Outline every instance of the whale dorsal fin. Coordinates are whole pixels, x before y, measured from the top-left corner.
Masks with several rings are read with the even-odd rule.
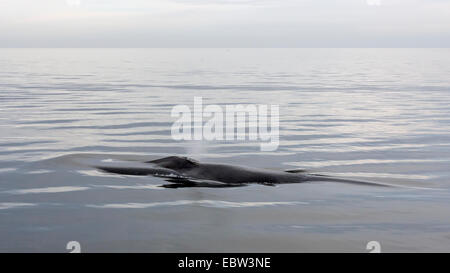
[[[285,170],[285,172],[290,173],[303,173],[308,171],[301,169],[292,169],[290,170]]]
[[[163,158],[146,162],[147,163],[152,163],[162,167],[165,168],[176,170],[181,169],[187,169],[199,166],[200,164],[199,162],[191,158],[186,157],[174,156],[171,156]]]

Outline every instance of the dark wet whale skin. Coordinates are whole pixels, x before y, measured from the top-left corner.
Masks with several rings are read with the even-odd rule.
[[[171,176],[186,179],[196,179],[214,181],[233,184],[253,183],[272,184],[299,183],[313,181],[327,181],[382,186],[387,185],[371,182],[343,179],[320,175],[300,173],[296,171],[280,171],[238,166],[225,164],[219,164],[201,163],[191,158],[175,156],[170,156],[165,158],[144,162],[158,166],[158,168],[131,168],[109,167],[103,167],[97,166],[97,168],[107,172],[119,174],[132,175],[143,175],[166,176]]]
[[[215,164],[201,163],[191,158],[172,156],[156,160],[150,161],[147,163],[152,163],[162,167],[176,171],[184,176],[200,179],[218,181],[226,183],[267,183],[271,184],[292,183],[297,183],[307,181],[307,176],[280,171],[262,169],[247,167],[243,167],[225,164]]]

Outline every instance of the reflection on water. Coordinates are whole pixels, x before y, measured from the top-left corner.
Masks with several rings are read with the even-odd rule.
[[[367,241],[378,240],[384,251],[450,251],[449,245],[450,133],[450,50],[444,49],[0,49],[0,251],[65,251],[67,241],[78,240],[86,251],[364,251]],[[401,188],[377,188],[326,182],[276,186],[252,185],[234,188],[165,188],[167,181],[154,177],[137,177],[106,174],[91,168],[95,163],[112,164],[123,161],[135,166],[149,160],[175,154],[188,155],[205,162],[215,162],[275,169],[305,169],[311,172],[401,185]],[[170,136],[172,106],[179,104],[192,106],[194,96],[202,96],[204,104],[280,104],[280,146],[276,152],[260,152],[259,143],[250,141],[176,142]]]

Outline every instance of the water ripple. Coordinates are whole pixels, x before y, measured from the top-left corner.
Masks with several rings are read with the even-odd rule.
[[[138,209],[157,207],[190,206],[188,205],[196,206],[218,208],[232,208],[255,207],[273,206],[286,205],[306,205],[310,203],[304,202],[295,201],[289,202],[237,202],[214,200],[177,200],[179,201],[165,202],[141,203],[128,203],[114,204],[92,205],[87,205],[85,206],[96,208],[106,208],[127,209],[131,208]]]
[[[29,203],[21,203],[7,202],[3,202],[5,203],[0,203],[0,210],[3,209],[10,209],[14,208],[27,207],[34,206],[37,204]]]
[[[4,193],[16,194],[20,195],[21,194],[27,194],[48,193],[57,193],[70,192],[88,190],[89,188],[90,187],[72,186],[62,186],[60,187],[48,187],[40,188],[22,189],[18,189],[14,190],[4,191]]]

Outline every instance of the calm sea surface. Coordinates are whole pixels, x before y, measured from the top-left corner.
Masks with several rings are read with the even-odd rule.
[[[82,252],[172,252],[271,251],[308,252],[313,251],[366,252],[367,241],[379,241],[384,252],[411,251],[450,251],[450,49],[0,49],[0,251],[66,252],[67,241],[79,241]],[[99,172],[90,166],[102,162],[139,162],[169,155],[187,155],[205,162],[215,162],[274,169],[305,169],[315,173],[394,184],[402,187],[388,188],[326,182],[280,185],[275,187],[256,185],[234,188],[186,188],[172,189],[161,187],[166,181],[160,178],[112,175]],[[178,104],[193,105],[194,96],[203,97],[203,104],[278,104],[280,111],[280,147],[274,152],[261,152],[258,141],[176,141],[171,138],[171,108]]]

